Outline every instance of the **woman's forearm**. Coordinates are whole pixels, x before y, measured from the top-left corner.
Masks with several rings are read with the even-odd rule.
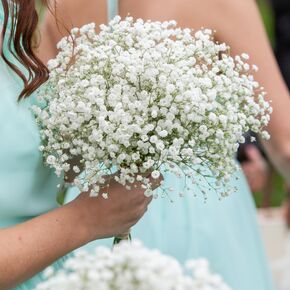
[[[30,278],[43,269],[55,261],[69,252],[88,242],[88,234],[85,227],[82,228],[81,217],[77,215],[74,207],[74,202],[58,209],[19,225],[9,228],[0,230],[0,289],[10,289],[14,287],[18,284]]]
[[[102,193],[97,197],[90,197],[88,192],[80,194],[75,200],[64,206],[19,225],[9,228],[0,230],[0,289],[10,289],[16,285],[30,278],[55,261],[73,250],[93,240],[121,235],[128,232],[131,227],[142,217],[147,210],[148,205],[152,199],[145,196],[145,190],[140,183],[134,185],[134,191],[130,191],[112,179],[108,185],[110,188],[110,194],[108,199],[102,198]],[[159,184],[160,180],[152,180],[155,189]],[[101,190],[107,190],[107,186],[105,188]]]

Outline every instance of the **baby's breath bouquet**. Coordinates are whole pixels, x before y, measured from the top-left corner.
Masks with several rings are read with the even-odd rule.
[[[263,128],[269,123],[271,108],[260,85],[253,79],[252,72],[257,68],[246,63],[249,55],[230,57],[228,45],[215,43],[212,31],[207,29],[195,32],[177,27],[175,21],[157,22],[138,20],[128,17],[123,20],[117,16],[107,25],[100,25],[100,33],[95,32],[95,23],[72,29],[70,36],[63,38],[58,45],[59,53],[55,59],[49,61],[50,79],[40,94],[41,106],[35,108],[43,139],[42,151],[48,164],[55,169],[58,175],[72,170],[79,176],[73,181],[82,191],[91,188],[92,195],[97,195],[107,179],[103,175],[110,176],[123,185],[130,189],[135,182],[141,182],[149,196],[152,192],[147,172],[154,178],[159,178],[161,170],[172,172],[178,176],[194,180],[198,174],[206,179],[208,173],[203,173],[202,168],[206,168],[214,178],[216,185],[225,184],[236,169],[234,157],[240,143],[244,142],[243,134],[251,130],[268,139],[268,133]],[[73,165],[70,160],[80,157],[81,166]],[[109,190],[102,193],[104,197],[108,197]]]
[[[90,253],[83,251],[78,251],[74,257],[70,258],[66,261],[62,270],[55,272],[52,267],[45,270],[44,275],[47,279],[36,287],[36,290],[98,290],[231,290],[219,275],[211,273],[208,262],[204,259],[194,260],[187,262],[186,268],[192,275],[186,275],[184,270],[177,260],[169,256],[164,255],[156,250],[150,250],[146,248],[138,241],[133,241],[132,244],[123,242],[116,246],[113,251],[105,247],[97,247],[94,253]]]

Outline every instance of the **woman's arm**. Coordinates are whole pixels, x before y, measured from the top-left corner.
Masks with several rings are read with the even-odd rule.
[[[151,199],[144,196],[144,191],[139,184],[133,191],[128,191],[123,187],[115,182],[110,183],[110,194],[107,200],[101,197],[89,197],[89,193],[83,193],[76,199],[70,203],[62,207],[40,216],[22,224],[9,228],[0,230],[0,289],[10,289],[14,287],[18,284],[30,278],[43,269],[55,261],[69,252],[93,240],[98,239],[115,236],[119,236],[127,232],[143,215]]]
[[[82,223],[77,212],[73,209],[72,205],[68,205],[14,227],[0,230],[0,289],[10,289],[20,283],[28,279],[59,258],[78,247],[88,242],[88,234],[85,232],[86,228]]]

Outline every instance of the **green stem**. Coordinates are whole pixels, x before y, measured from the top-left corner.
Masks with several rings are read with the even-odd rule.
[[[114,238],[113,247],[116,245],[120,244],[122,241],[126,241],[131,242],[132,240],[132,238],[131,233],[126,236],[124,237],[116,237]]]

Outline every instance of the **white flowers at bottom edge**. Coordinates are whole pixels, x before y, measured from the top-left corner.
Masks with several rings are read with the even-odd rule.
[[[186,276],[185,271],[176,259],[163,254],[157,250],[152,250],[145,248],[138,240],[131,243],[123,242],[112,249],[104,247],[97,247],[94,252],[90,253],[85,251],[80,251],[76,252],[75,257],[70,258],[66,261],[62,270],[54,271],[52,267],[45,270],[44,276],[47,280],[37,285],[36,290],[53,290],[57,289],[68,290],[113,290],[117,289],[132,290],[230,290],[221,277],[210,272],[208,260],[202,259],[187,262],[187,268],[192,274]]]

